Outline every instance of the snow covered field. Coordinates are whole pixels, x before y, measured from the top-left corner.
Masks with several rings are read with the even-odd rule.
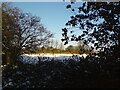
[[[80,58],[83,56],[84,57],[88,56],[85,54],[81,55],[77,54],[72,55],[74,54],[23,54],[25,55],[21,55],[19,60],[25,63],[34,64],[36,64],[39,60],[44,61],[58,60],[63,62],[65,60],[73,59],[77,61],[81,59]]]

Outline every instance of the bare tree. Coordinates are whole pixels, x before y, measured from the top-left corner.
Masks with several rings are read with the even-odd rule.
[[[63,43],[60,43],[59,47],[62,51],[64,48],[64,47]]]
[[[18,8],[11,7],[9,3],[3,3],[2,6],[2,14],[3,18],[2,21],[3,25],[2,28],[2,32],[3,36],[2,37],[2,41],[3,51],[7,58],[9,58],[9,60],[7,61],[10,65],[10,63],[14,63],[13,59],[14,60],[16,60],[16,59],[19,55],[23,53],[23,50],[27,50],[34,49],[37,47],[44,46],[48,44],[49,40],[53,35],[50,31],[49,31],[42,25],[39,17],[33,16],[32,15],[28,13],[24,13]]]
[[[49,43],[49,38],[53,36],[53,34],[52,34],[48,31],[47,30],[41,23],[40,25],[40,18],[38,17],[33,16],[27,13],[21,13],[20,17],[18,18],[20,18],[19,25],[19,29],[18,34],[19,32],[18,43],[19,47],[21,47],[27,49],[34,48],[38,46],[44,46]]]

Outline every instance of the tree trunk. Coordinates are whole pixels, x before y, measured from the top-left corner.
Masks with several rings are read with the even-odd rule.
[[[13,63],[13,61],[9,53],[7,53],[6,56],[7,65],[12,65]]]

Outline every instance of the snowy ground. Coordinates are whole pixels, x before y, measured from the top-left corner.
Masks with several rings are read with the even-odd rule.
[[[44,61],[58,60],[62,61],[66,60],[73,59],[77,61],[81,59],[79,58],[83,56],[84,57],[88,56],[85,54],[81,55],[77,54],[72,55],[74,54],[23,54],[25,55],[21,55],[19,60],[25,63],[34,64],[36,64],[39,60]]]

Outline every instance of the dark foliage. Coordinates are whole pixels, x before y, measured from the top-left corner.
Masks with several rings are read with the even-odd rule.
[[[111,50],[111,46],[119,45],[120,47],[120,24],[119,26],[120,21],[119,16],[120,18],[120,13],[119,9],[120,7],[120,3],[118,2],[85,2],[80,6],[76,7],[75,5],[75,8],[72,4],[67,6],[66,8],[72,10],[70,11],[74,13],[75,14],[71,16],[71,18],[66,24],[67,27],[62,30],[63,32],[63,37],[62,41],[65,41],[65,45],[66,43],[67,45],[68,41],[78,41],[83,40],[85,45],[89,45],[87,44],[91,43],[93,44],[95,49],[100,50],[105,50],[106,48],[110,50]],[[78,35],[76,35],[76,29],[78,29],[83,33],[78,33]],[[69,32],[73,32],[71,33],[69,35]],[[72,31],[71,29],[72,27]]]
[[[107,88],[120,87],[120,76],[119,78],[120,72],[120,60],[114,61],[116,60],[107,59],[107,60],[103,58],[97,58],[90,56],[86,57],[88,58],[81,58],[81,60],[79,61],[70,60],[66,60],[63,62],[57,61],[51,60],[53,61],[39,61],[39,63],[35,65],[25,64],[24,64],[21,62],[20,61],[16,68],[15,67],[13,68],[8,67],[4,69],[3,70],[3,79],[2,77],[3,83],[3,88],[98,88],[102,87]],[[115,59],[115,57],[111,58],[113,59]],[[12,83],[10,86],[10,82]]]
[[[99,51],[99,52],[93,55],[96,56],[96,55],[100,58],[95,58],[87,57],[83,62],[81,59],[80,67],[81,67],[79,71],[74,73],[75,74],[73,78],[79,77],[79,79],[74,80],[76,79],[72,79],[74,83],[77,82],[77,80],[80,82],[81,80],[81,84],[75,84],[78,85],[74,87],[119,87],[120,79],[120,74],[119,72],[120,68],[119,64],[120,64],[120,22],[120,12],[119,10],[120,6],[120,2],[85,2],[80,6],[78,6],[78,8],[72,6],[66,9],[69,9],[75,14],[71,16],[71,20],[69,20],[66,24],[66,31],[68,32],[63,31],[63,38],[62,40],[67,44],[66,42],[73,41],[83,41],[85,45],[89,45],[91,43],[95,46],[90,48],[95,49]],[[76,29],[78,29],[83,33],[78,33],[78,37],[76,34]],[[86,72],[82,72],[86,70],[88,72],[84,73]],[[69,74],[71,72],[70,70]],[[77,73],[78,75],[78,76],[76,75]],[[74,11],[73,8],[75,9]],[[71,32],[73,33],[68,33]]]

